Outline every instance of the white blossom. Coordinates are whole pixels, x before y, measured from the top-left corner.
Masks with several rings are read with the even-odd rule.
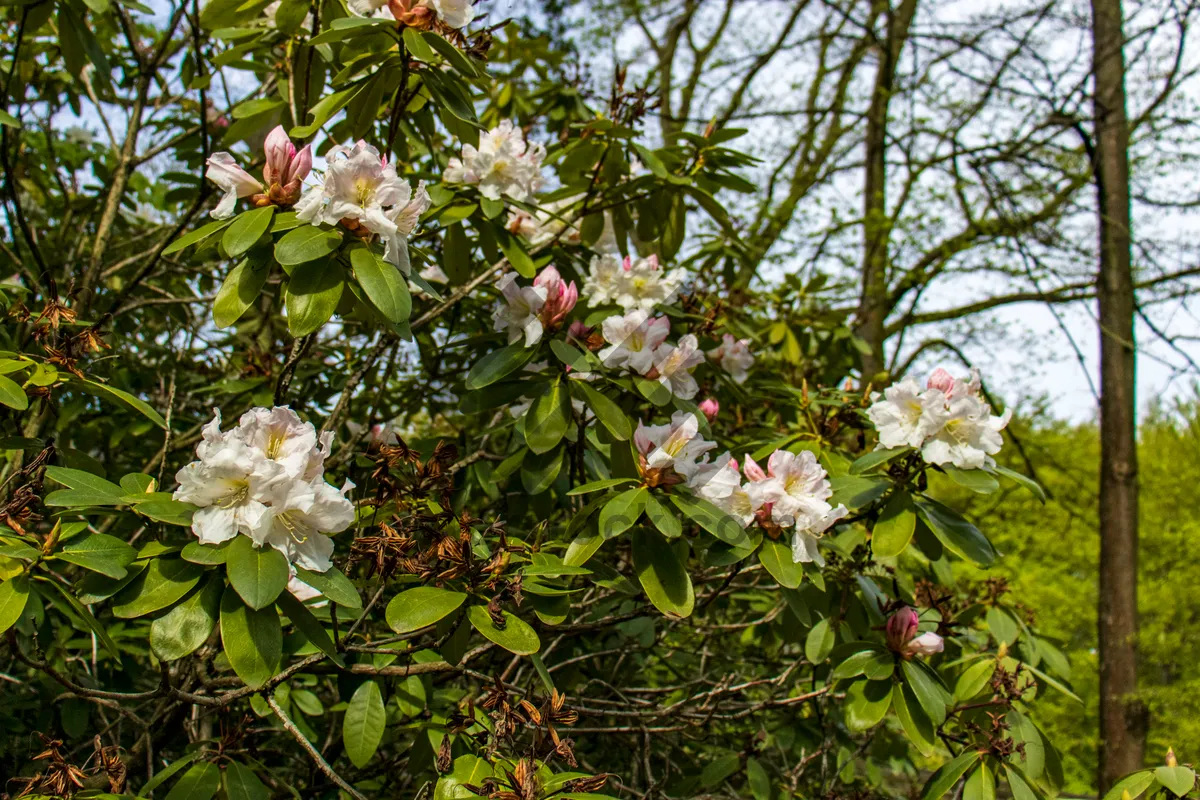
[[[305,423],[289,407],[253,408],[241,417],[237,426],[222,432],[220,413],[202,430],[202,439],[197,448],[197,460],[183,467],[176,475],[179,484],[173,498],[199,506],[193,517],[192,530],[203,544],[218,544],[245,533],[259,546],[269,545],[283,552],[290,562],[314,571],[327,571],[334,545],[328,534],[345,530],[354,519],[354,507],[344,495],[353,486],[348,482],[340,493],[324,481],[324,462],[332,445],[332,433],[318,435],[311,423]]]
[[[673,303],[677,298],[683,275],[679,270],[662,270],[658,262],[657,256],[651,256],[634,260],[627,257],[622,264],[622,273],[617,277],[613,300],[627,311],[637,308],[649,310],[660,304],[667,305]]]
[[[693,399],[700,389],[690,370],[704,361],[696,337],[692,334],[688,334],[680,338],[677,345],[662,344],[654,352],[655,366],[648,376],[656,379],[665,386],[677,397],[687,400]]]
[[[678,410],[672,417],[670,425],[646,426],[640,422],[634,434],[634,441],[646,469],[672,469],[686,479],[694,475],[703,466],[696,461],[703,455],[716,447],[716,443],[703,439],[699,434],[699,420],[694,414]]]
[[[232,156],[225,152],[216,152],[208,158],[205,176],[225,192],[223,197],[209,215],[216,219],[227,219],[233,215],[237,199],[262,192],[263,188],[261,183],[238,165]]]
[[[351,147],[335,146],[326,155],[327,167],[322,183],[307,189],[296,205],[297,219],[314,224],[349,224],[359,226],[380,237],[385,245],[385,259],[402,270],[407,276],[409,267],[406,238],[415,226],[417,218],[430,204],[422,183],[414,196],[412,188],[380,154],[376,148],[361,141]]]
[[[794,528],[792,538],[792,555],[795,562],[815,562],[823,567],[825,561],[818,550],[817,537],[849,513],[843,504],[835,508],[826,501],[833,494],[825,469],[818,463],[814,454],[806,450],[797,455],[783,450],[776,450],[768,460],[767,479],[760,482],[759,490],[764,501],[771,504],[771,520],[777,525]]]
[[[522,132],[508,120],[504,120],[496,127],[481,136],[479,148],[464,143],[460,157],[451,158],[443,176],[446,182],[478,185],[480,193],[486,198],[497,200],[504,194],[517,201],[528,200],[542,186],[541,163],[545,155],[545,148],[539,144],[527,146]]]
[[[615,302],[618,282],[623,275],[622,261],[618,256],[609,254],[592,257],[588,276],[584,277],[583,292],[590,306],[602,306]]]
[[[531,246],[537,247],[557,239],[561,242],[569,244],[578,244],[582,238],[578,228],[573,224],[575,215],[571,210],[583,196],[577,195],[572,197],[542,205],[535,214],[522,209],[514,209],[509,212],[506,228],[510,231],[524,238]]]
[[[745,382],[748,376],[748,371],[754,362],[754,357],[749,348],[749,339],[735,339],[731,334],[724,334],[722,344],[715,349],[707,351],[707,357],[725,370],[736,383],[740,384]]]
[[[512,344],[524,338],[526,348],[533,345],[542,339],[543,326],[539,313],[547,298],[547,288],[538,286],[520,287],[516,285],[516,273],[507,273],[497,281],[496,287],[502,294],[502,298],[497,304],[493,313],[494,328],[497,332],[507,330],[508,343]]]
[[[639,374],[645,375],[654,367],[656,350],[663,344],[670,331],[670,321],[665,317],[650,318],[648,311],[634,310],[623,316],[615,316],[605,319],[602,324],[602,333],[609,346],[599,351],[598,356],[606,366],[614,368],[624,367]]]
[[[886,389],[882,396],[878,393],[871,393],[873,403],[867,410],[867,415],[878,431],[880,445],[884,448],[912,447],[920,448],[924,441],[944,424],[946,417],[944,395],[938,390],[922,390],[916,380],[908,378]]]
[[[460,29],[464,28],[472,22],[475,16],[475,9],[470,0],[430,0],[432,7],[445,24],[452,28]]]

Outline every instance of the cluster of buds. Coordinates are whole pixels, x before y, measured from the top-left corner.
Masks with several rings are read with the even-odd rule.
[[[207,161],[206,176],[226,193],[211,214],[214,218],[223,219],[233,216],[237,198],[250,197],[257,208],[271,205],[292,206],[301,198],[303,180],[310,174],[312,166],[311,148],[307,145],[298,151],[281,125],[275,127],[267,137],[264,144],[266,160],[262,182],[240,167],[228,152],[214,153]]]
[[[539,312],[544,330],[549,332],[558,328],[577,303],[580,294],[574,281],[567,284],[555,267],[551,265],[542,270],[535,278],[534,286],[546,289],[546,298]]]
[[[943,651],[943,638],[934,632],[928,632],[918,635],[919,618],[915,609],[906,606],[896,611],[888,620],[886,628],[887,647],[907,661],[916,656],[929,656]]]

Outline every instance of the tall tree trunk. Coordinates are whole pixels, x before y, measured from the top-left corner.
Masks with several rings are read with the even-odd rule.
[[[1095,167],[1099,215],[1100,259],[1097,287],[1099,318],[1101,396],[1100,401],[1101,464],[1099,510],[1101,544],[1098,621],[1100,672],[1100,728],[1101,742],[1099,787],[1102,794],[1121,777],[1143,767],[1146,723],[1145,712],[1133,696],[1137,688],[1137,589],[1138,509],[1134,329],[1134,298],[1131,249],[1128,148],[1129,137],[1124,80],[1122,0],[1092,0],[1095,140]]]
[[[871,100],[867,111],[865,137],[864,213],[863,220],[864,240],[859,307],[857,311],[857,334],[869,345],[861,360],[863,382],[874,381],[885,368],[884,354],[885,322],[890,309],[888,277],[890,224],[886,201],[886,161],[888,115],[898,64],[917,6],[917,0],[902,0],[894,10],[889,0],[876,4],[875,11],[885,15],[885,35],[880,47],[879,58]]]

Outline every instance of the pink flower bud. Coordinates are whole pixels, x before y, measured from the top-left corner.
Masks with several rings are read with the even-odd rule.
[[[646,262],[651,270],[659,270],[659,263],[657,254],[652,254],[646,258]]]
[[[288,182],[287,174],[290,162],[297,152],[282,125],[278,125],[267,136],[264,143],[266,161],[263,174],[265,183],[269,186],[273,184],[284,184]]]
[[[952,375],[942,368],[937,368],[930,376],[927,383],[927,387],[931,389],[936,389],[940,391],[945,395],[949,396],[954,387],[955,381]]]
[[[719,414],[719,402],[714,398],[709,397],[698,404],[698,408],[705,416],[709,422],[713,422]],[[737,464],[735,459],[734,463]]]
[[[562,279],[556,268],[551,265],[542,270],[534,280],[534,286],[546,289],[547,294],[545,302],[539,314],[544,326],[549,329],[558,326],[575,306],[578,300],[578,290],[575,283],[566,284]]]
[[[312,165],[312,153],[310,145],[306,145],[295,154],[291,160],[287,176],[289,183],[296,181],[302,181],[308,176],[311,171]]]
[[[919,623],[918,615],[914,608],[905,606],[894,613],[888,620],[886,626],[886,634],[888,647],[895,652],[903,654],[906,646],[916,634]]]
[[[744,465],[743,469],[744,473],[749,480],[756,482],[766,480],[768,476],[764,470],[747,454],[744,459]]]
[[[623,270],[627,272],[631,270],[633,262],[631,256],[626,255],[624,258],[622,264]]]
[[[581,320],[577,320],[572,322],[568,329],[568,334],[573,338],[582,342],[586,342],[592,330]]]

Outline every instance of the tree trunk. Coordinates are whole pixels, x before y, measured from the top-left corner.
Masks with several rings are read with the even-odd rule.
[[[1092,0],[1096,186],[1099,218],[1100,260],[1097,287],[1099,314],[1101,395],[1100,402],[1101,463],[1099,513],[1101,539],[1098,622],[1100,673],[1100,730],[1101,742],[1099,788],[1102,794],[1123,776],[1143,767],[1146,723],[1145,711],[1135,698],[1136,678],[1138,511],[1134,328],[1134,299],[1131,250],[1128,148],[1129,137],[1124,82],[1122,0]]]
[[[885,368],[884,354],[885,324],[890,308],[888,277],[890,224],[886,202],[886,161],[888,116],[898,62],[917,8],[917,0],[904,0],[893,10],[889,0],[876,6],[885,16],[885,37],[881,47],[871,100],[867,111],[865,137],[864,214],[863,219],[864,241],[860,298],[857,314],[857,333],[867,343],[869,351],[863,354],[861,364],[863,382],[878,381]]]

